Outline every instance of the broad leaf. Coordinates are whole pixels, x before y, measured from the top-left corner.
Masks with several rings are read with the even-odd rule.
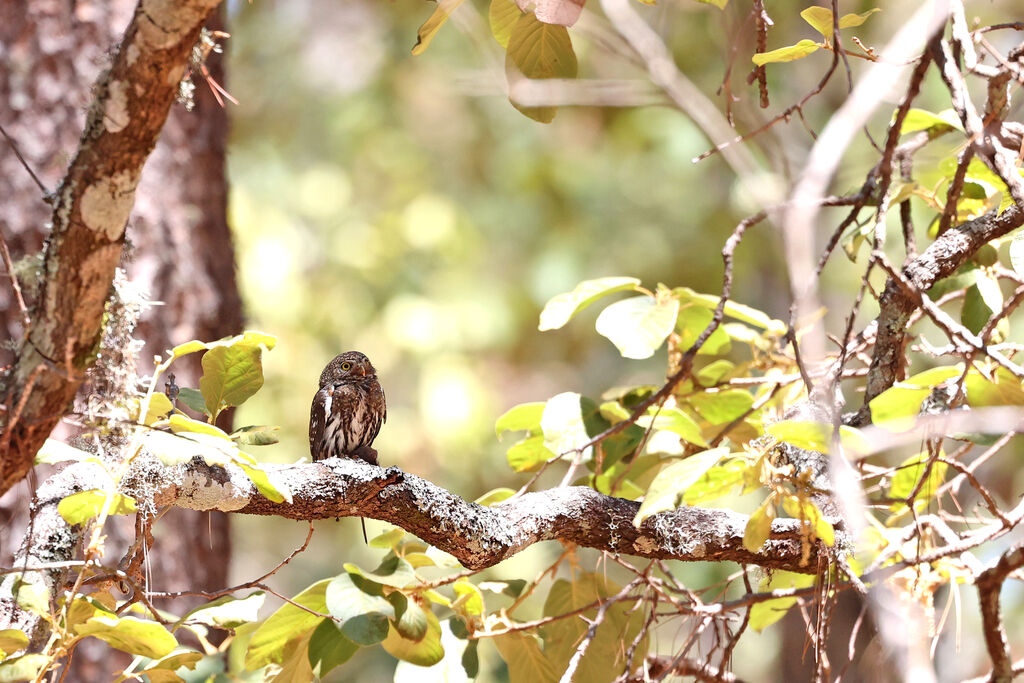
[[[553,397],[547,401],[541,419],[541,426],[543,431],[544,445],[554,455],[563,455],[584,447],[592,438],[610,425],[600,416],[598,406],[594,401],[575,392],[564,392]]]
[[[533,471],[548,460],[555,457],[554,453],[545,446],[544,436],[535,436],[524,440],[510,447],[507,453],[507,460],[510,467],[517,472]]]
[[[262,425],[252,425],[236,429],[230,436],[232,440],[242,445],[267,445],[274,444],[279,442],[278,433],[280,430],[280,426]]]
[[[412,566],[404,559],[390,553],[373,572],[368,572],[351,563],[344,563],[345,570],[351,574],[356,574],[375,583],[398,588],[402,588],[415,582],[416,578]]]
[[[458,635],[455,631],[462,624],[455,617],[440,623],[440,644],[445,654],[442,660],[429,667],[419,666],[406,661],[399,661],[395,670],[393,683],[470,683],[477,675],[479,667],[476,657],[477,640],[469,641],[464,637],[458,637],[465,631],[464,626]]]
[[[694,419],[678,408],[664,408],[658,409],[653,407],[648,410],[648,414],[639,418],[636,423],[642,427],[673,432],[688,442],[706,448],[709,446],[703,437],[700,427]]]
[[[491,32],[495,39],[503,48],[507,48],[514,26],[523,13],[513,0],[491,0],[488,16]]]
[[[439,662],[444,658],[445,652],[441,643],[441,628],[437,617],[430,611],[424,611],[427,622],[426,632],[420,639],[415,641],[404,638],[395,626],[391,626],[386,638],[381,642],[383,649],[396,658],[420,666],[429,667]]]
[[[558,683],[560,670],[556,670],[552,662],[541,648],[541,640],[537,635],[527,632],[511,632],[491,639],[508,667],[510,683]]]
[[[47,438],[37,454],[35,460],[35,464],[55,464],[60,462],[77,461],[83,461],[100,462],[99,458],[93,453],[76,448],[58,440]]]
[[[27,636],[23,631],[15,629],[0,630],[0,657],[27,648],[29,641]]]
[[[580,661],[575,680],[590,683],[610,683],[620,674],[625,664],[626,649],[636,638],[644,623],[644,607],[638,608],[632,600],[622,600],[606,609],[604,621],[598,626],[591,646]],[[566,614],[601,599],[611,598],[622,588],[600,574],[581,572],[571,581],[560,579],[553,582],[544,606],[544,616],[552,616]],[[582,619],[559,619],[543,627],[544,652],[556,671],[564,671],[588,628],[588,623]],[[643,637],[637,647],[635,656],[642,659],[646,653],[648,642]],[[583,612],[584,619],[594,619],[597,607]]]
[[[325,595],[325,600],[330,614],[340,621],[340,627],[343,634],[355,643],[362,645],[372,645],[384,640],[388,636],[389,620],[395,618],[394,608],[383,595],[382,586],[359,575],[346,571],[336,577],[328,584]]]
[[[412,55],[419,55],[425,51],[436,34],[454,11],[461,5],[464,0],[438,0],[437,6],[429,18],[420,27],[417,34],[417,41],[412,50]]]
[[[567,29],[563,26],[543,23],[532,13],[524,13],[517,21],[512,30],[507,47],[506,70],[520,73],[529,79],[575,78],[577,73],[577,61]],[[527,116],[539,122],[549,123],[556,115],[556,107],[533,107],[523,106],[512,101],[513,106]]]
[[[237,598],[233,596],[224,596],[192,610],[182,617],[176,626],[185,623],[196,623],[228,629],[236,628],[244,624],[258,621],[258,613],[264,602],[265,596],[264,591],[257,591],[243,598]]]
[[[612,304],[603,310],[596,320],[596,331],[614,343],[623,357],[634,359],[643,359],[651,357],[664,343],[675,327],[679,309],[679,301],[674,297],[644,295],[623,300]]]
[[[71,525],[81,524],[99,515],[105,504],[109,498],[108,515],[127,514],[136,512],[137,508],[136,501],[131,497],[115,492],[108,492],[97,489],[92,489],[73,494],[61,500],[58,505],[58,511],[67,523]]]
[[[309,664],[316,675],[322,677],[333,669],[347,661],[358,651],[359,645],[353,642],[343,635],[331,620],[324,619],[314,630],[309,640],[308,653]]]
[[[821,46],[811,40],[804,39],[800,41],[796,44],[767,52],[754,54],[752,58],[753,63],[758,66],[762,66],[768,63],[776,63],[793,61],[807,56],[818,50]]]
[[[746,549],[753,553],[758,553],[771,534],[771,523],[774,516],[774,512],[770,505],[771,501],[767,500],[751,514],[745,529],[743,544]]]
[[[536,0],[535,14],[538,20],[545,23],[569,27],[576,23],[582,11],[585,0]]]
[[[308,635],[325,619],[290,603],[286,603],[267,619],[253,634],[249,642],[245,658],[245,667],[249,670],[255,670],[272,663],[280,664],[285,660],[287,646]],[[291,599],[293,603],[322,614],[327,612],[325,593],[330,580],[326,579],[313,584]]]
[[[687,402],[705,419],[712,424],[716,425],[730,422],[747,414],[753,405],[753,397],[749,392],[738,389],[730,389],[721,391],[709,391],[692,395],[687,398]]]
[[[486,507],[496,505],[513,496],[517,492],[513,489],[505,487],[501,487],[492,490],[486,493],[474,501],[475,503]]]
[[[889,490],[890,499],[903,500],[908,499],[921,482],[920,488],[913,500],[916,508],[922,504],[927,505],[935,495],[945,479],[946,470],[948,466],[944,463],[936,461],[928,467],[930,456],[927,452],[921,452],[903,461],[900,466],[893,475]],[[901,503],[894,503],[892,509],[896,511],[906,507]],[[944,454],[940,450],[940,456]]]
[[[571,292],[557,295],[547,302],[540,315],[540,323],[538,329],[543,331],[561,328],[576,314],[600,298],[616,292],[627,290],[635,290],[640,284],[640,280],[630,277],[607,277],[580,282]]]
[[[161,624],[130,616],[120,617],[99,614],[74,628],[79,635],[99,638],[116,649],[132,654],[153,658],[160,658],[170,653],[178,644],[173,635]]]
[[[209,415],[210,413],[203,396],[199,390],[188,387],[181,387],[177,399],[187,407],[198,413]]]
[[[754,604],[751,608],[750,613],[749,625],[758,632],[781,619],[792,606],[796,604],[798,598],[778,598]],[[791,588],[800,588],[812,586],[815,579],[814,575],[796,573],[783,570],[773,570],[768,578],[763,579],[760,587],[761,591]]]
[[[541,419],[545,406],[545,402],[531,402],[517,405],[511,408],[498,418],[495,425],[496,436],[500,439],[503,434],[510,431],[527,431],[533,434],[539,434]]]
[[[700,479],[708,469],[715,465],[729,454],[729,448],[720,447],[696,454],[668,466],[659,473],[651,483],[636,516],[633,521],[634,525],[639,527],[645,519],[655,514],[678,507],[686,490]]]

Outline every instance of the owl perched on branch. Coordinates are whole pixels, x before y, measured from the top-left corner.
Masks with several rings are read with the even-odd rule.
[[[309,442],[312,459],[317,461],[332,457],[353,457],[377,466],[377,453],[372,444],[386,418],[385,395],[378,381],[374,367],[365,355],[356,351],[347,351],[335,357],[325,368],[320,376],[319,389],[312,402],[309,426]],[[366,540],[365,522],[363,522],[363,535]]]

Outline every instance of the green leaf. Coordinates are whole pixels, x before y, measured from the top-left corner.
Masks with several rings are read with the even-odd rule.
[[[278,433],[280,430],[280,426],[262,425],[252,425],[243,427],[237,429],[231,433],[230,438],[240,445],[267,445],[274,444],[279,442]]]
[[[890,499],[905,500],[909,498],[920,481],[925,480],[913,500],[916,509],[921,504],[926,504],[934,497],[945,479],[947,467],[945,463],[934,461],[929,469],[927,464],[931,456],[926,452],[921,452],[903,461],[900,466],[893,475],[889,490]],[[906,506],[902,503],[895,503],[891,507],[895,512]],[[940,457],[944,457],[944,453],[940,451]],[[927,479],[924,478],[927,470]]]
[[[58,505],[58,511],[67,523],[71,525],[81,524],[99,515],[109,497],[110,501],[108,513],[113,515],[134,513],[137,509],[136,502],[133,498],[116,492],[108,492],[97,489],[92,489],[73,494],[61,500]]]
[[[516,22],[512,29],[507,48],[506,59],[506,71],[518,71],[529,79],[575,78],[577,73],[577,61],[567,29],[563,26],[543,23],[532,13],[524,13]],[[532,107],[522,106],[512,101],[513,106],[530,118],[543,123],[549,123],[556,114],[556,107]]]
[[[509,448],[507,452],[507,460],[510,467],[517,472],[533,471],[547,461],[556,456],[544,445],[544,436],[536,436],[523,440]]]
[[[60,462],[79,461],[100,462],[99,458],[94,454],[71,446],[58,440],[47,438],[37,454],[35,460],[35,464],[55,464]]]
[[[284,662],[289,644],[293,644],[308,636],[325,618],[311,613],[306,609],[323,614],[327,612],[325,597],[326,590],[331,580],[325,579],[311,585],[294,597],[291,601],[302,607],[289,603],[285,604],[270,616],[252,635],[245,656],[245,667],[252,672],[269,664],[280,664]]]
[[[1003,295],[997,280],[983,271],[979,275],[974,285],[967,290],[961,316],[963,324],[976,334],[980,333],[990,318],[1003,307]]]
[[[411,640],[404,638],[395,626],[391,626],[381,644],[385,651],[398,659],[420,666],[429,667],[441,661],[444,657],[445,652],[441,644],[441,628],[437,617],[430,611],[424,611],[427,622],[426,633],[418,640]]]
[[[328,672],[347,661],[358,651],[359,645],[348,639],[335,625],[331,620],[323,619],[319,625],[313,630],[308,647],[308,659],[313,672],[319,677],[325,676]]]
[[[215,415],[225,408],[240,405],[259,390],[263,384],[263,377],[260,347],[233,346],[213,348],[204,354],[202,360],[203,375],[200,379],[200,388],[206,404]]]
[[[726,446],[700,452],[668,466],[659,473],[651,483],[635,518],[633,524],[638,527],[649,517],[660,512],[674,509],[678,507],[686,490],[700,479],[708,469],[715,465],[730,453]]]
[[[1007,406],[1024,406],[1024,391],[1021,380],[1017,378],[1007,369],[1000,367],[995,368],[993,379],[989,379],[973,367],[967,373],[965,381],[968,405],[973,408]]]
[[[325,596],[327,607],[331,615],[341,622],[341,630],[344,635],[354,642],[361,645],[372,645],[382,641],[388,636],[389,620],[395,618],[394,608],[384,597],[381,585],[368,580],[357,574],[346,571],[336,577],[328,584]]]
[[[518,7],[514,0],[491,0],[488,16],[491,32],[495,39],[503,48],[507,48],[514,26],[523,13]]]
[[[459,579],[453,584],[453,588],[457,597],[453,604],[453,608],[457,608],[466,613],[473,616],[481,616],[485,613],[483,596],[479,588],[465,579]]]
[[[440,643],[445,655],[442,660],[429,667],[418,666],[406,661],[399,661],[395,669],[393,683],[471,683],[478,673],[477,646],[478,640],[467,641],[465,628],[458,619],[453,617],[440,623]]]
[[[545,402],[532,402],[517,405],[507,411],[499,417],[495,425],[496,436],[500,439],[504,433],[511,431],[528,431],[532,435],[539,434],[541,430],[540,424],[545,405]]]
[[[823,35],[827,39],[832,37],[833,33],[833,14],[831,10],[820,6],[813,6],[800,11],[800,16],[817,31]]]
[[[0,663],[0,683],[14,683],[24,681],[34,681],[51,661],[50,657],[40,654],[26,654]]]
[[[820,510],[811,500],[803,500],[793,495],[786,495],[783,500],[783,508],[790,517],[797,519],[808,526],[813,532],[813,537],[818,539],[830,547],[834,545],[835,538],[834,529],[831,523],[824,519]]]
[[[263,496],[269,500],[276,503],[286,502],[291,503],[293,499],[291,492],[287,485],[276,472],[269,471],[258,465],[252,465],[245,462],[236,460],[235,463],[243,470]]]
[[[0,658],[14,652],[27,648],[29,643],[29,639],[25,633],[16,629],[5,629],[0,631]]]
[[[675,328],[677,317],[679,313],[679,301],[674,297],[667,296],[657,297],[645,295],[623,300],[612,304],[603,310],[596,320],[596,331],[614,343],[623,357],[633,359],[643,359],[651,357],[662,345]]]
[[[392,604],[397,618],[392,620],[392,624],[403,638],[414,641],[419,641],[427,634],[428,622],[425,611],[416,600],[412,599],[400,592],[396,591],[387,596],[388,601]]]
[[[728,423],[744,415],[752,408],[754,400],[749,392],[739,389],[730,389],[722,391],[709,391],[692,395],[687,398],[687,402],[705,419],[713,425]]]
[[[181,667],[185,667],[190,670],[194,670],[198,662],[204,658],[202,653],[182,648],[177,648],[170,653],[150,662],[137,673],[146,673],[151,683],[163,683],[164,681],[177,683],[184,680],[173,672]]]
[[[598,406],[594,401],[575,392],[563,392],[548,400],[542,415],[541,424],[546,449],[556,455],[562,455],[584,447],[592,438],[609,426],[608,422],[600,416]]]
[[[417,41],[412,50],[412,55],[420,55],[425,51],[436,34],[454,11],[461,5],[464,0],[439,0],[436,8],[429,18],[420,27],[417,34]]]
[[[904,431],[912,427],[924,401],[930,394],[932,390],[928,388],[919,388],[898,383],[877,396],[869,402],[872,418],[872,422],[878,426],[891,431]]]
[[[726,316],[736,319],[762,329],[773,335],[783,335],[787,329],[787,324],[780,320],[772,318],[764,312],[728,299],[723,310]],[[680,300],[681,304],[694,304],[712,311],[716,309],[720,300],[720,296],[699,293],[688,287],[679,287],[672,290],[674,295]]]
[[[83,636],[92,636],[102,640],[114,648],[128,653],[153,658],[160,658],[170,653],[178,644],[173,635],[161,624],[131,616],[120,617],[97,614],[75,628],[76,633]]]
[[[231,439],[230,435],[214,425],[194,419],[182,414],[175,414],[170,416],[169,421],[172,432],[176,434],[203,434],[216,437],[229,442]]]
[[[743,544],[746,549],[753,553],[758,553],[771,534],[771,523],[775,513],[770,509],[769,498],[751,514],[745,529]]]
[[[633,601],[624,600],[607,607],[604,620],[597,628],[594,639],[580,662],[574,680],[589,683],[610,683],[621,673],[625,665],[625,650],[636,638],[643,626],[645,619],[644,608],[638,608]],[[564,615],[601,599],[607,599],[619,593],[622,588],[599,573],[580,572],[572,582],[562,579],[553,582],[544,606],[543,616]],[[544,652],[556,672],[564,671],[588,628],[588,624],[584,619],[594,619],[597,607],[582,612],[582,618],[562,619],[550,623],[543,628]],[[647,638],[642,638],[636,650],[636,657],[644,658],[648,645]]]
[[[49,613],[50,594],[41,577],[37,574],[23,576],[18,576],[14,579],[11,589],[11,594],[14,598],[17,606],[23,610],[39,615],[43,615]]]
[[[743,459],[731,459],[711,467],[693,484],[686,491],[682,500],[688,505],[694,506],[704,504],[722,497],[728,494],[732,488],[743,483],[749,466],[748,462]]]
[[[365,579],[377,583],[397,588],[402,588],[416,582],[415,574],[411,565],[406,560],[390,553],[373,572],[366,571],[351,563],[345,563],[343,566],[348,573],[358,575]]]
[[[688,442],[708,449],[708,445],[703,437],[700,427],[694,419],[678,408],[658,408],[653,407],[648,410],[648,414],[637,419],[637,424],[644,428],[652,428],[658,430],[666,430],[676,434]]]
[[[492,490],[475,500],[474,502],[485,507],[495,505],[509,498],[515,494],[516,490],[505,487],[501,487]]]
[[[800,16],[827,39],[831,39],[833,35],[833,14],[828,8],[813,6],[801,11]],[[872,14],[882,10],[875,8],[861,14],[847,14],[840,18],[838,23],[839,29],[859,26]]]
[[[709,4],[723,10],[727,5],[729,0],[696,0],[696,2],[703,4]],[[649,4],[653,4],[653,0],[647,3]]]
[[[405,535],[405,531],[400,528],[394,528],[380,534],[369,541],[369,546],[375,548],[385,548],[392,549],[396,548]]]
[[[491,639],[496,646],[502,658],[508,666],[510,683],[558,683],[559,673],[541,649],[541,639],[535,634],[518,631],[505,634]]]
[[[762,66],[768,63],[776,63],[792,61],[803,58],[818,50],[821,46],[813,41],[805,39],[798,42],[797,44],[762,53],[754,54],[752,58],[753,63],[758,66]]]
[[[943,110],[937,114],[923,109],[911,108],[907,112],[900,130],[900,134],[904,135],[924,130],[935,131],[943,131],[955,129],[963,131],[962,125],[954,110],[950,109]],[[894,111],[893,118],[897,115]]]
[[[735,370],[735,364],[730,361],[723,359],[719,359],[710,363],[704,367],[695,371],[695,376],[699,384],[704,387],[712,387],[724,381],[729,374]]]
[[[170,400],[165,394],[159,393],[155,393],[150,396],[147,413],[143,421],[144,425],[151,425],[164,417],[173,411],[173,407]]]
[[[713,319],[713,311],[703,307],[690,305],[685,305],[679,312],[676,327],[679,337],[677,345],[680,349],[687,349],[691,348]],[[719,326],[703,344],[697,353],[701,355],[716,355],[726,353],[731,349],[731,340],[730,336],[723,326]]]
[[[636,290],[640,284],[640,280],[630,277],[607,277],[580,282],[571,292],[557,295],[548,301],[540,315],[539,331],[543,331],[561,328],[576,314],[600,298],[616,292],[627,290]]]
[[[196,412],[202,414],[209,415],[210,413],[202,394],[200,391],[189,387],[180,387],[177,399],[187,407]]]
[[[756,603],[751,607],[749,625],[759,632],[781,619],[792,606],[796,604],[798,598],[779,598]],[[761,591],[792,588],[802,588],[812,586],[815,579],[814,575],[803,574],[781,570],[773,570],[770,576],[762,581]]]
[[[233,596],[224,596],[204,605],[198,607],[185,614],[177,623],[174,628],[186,623],[196,623],[228,629],[236,628],[244,624],[258,621],[258,613],[264,602],[265,596],[265,591],[257,591],[243,598],[237,598]]]
[[[847,14],[840,17],[838,24],[840,29],[855,27],[861,25],[874,13],[882,11],[880,8],[873,8],[865,12],[858,14]]]

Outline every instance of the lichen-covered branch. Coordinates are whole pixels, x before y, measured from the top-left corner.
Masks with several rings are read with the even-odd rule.
[[[0,442],[0,495],[25,476],[39,447],[69,406],[94,355],[105,303],[122,250],[125,230],[144,163],[157,141],[202,26],[221,0],[183,0],[174,4],[157,0],[141,0],[108,69],[99,78],[78,149],[53,199],[52,229],[46,246],[41,291],[32,314],[31,326],[21,344],[12,374],[1,387],[4,427]]]

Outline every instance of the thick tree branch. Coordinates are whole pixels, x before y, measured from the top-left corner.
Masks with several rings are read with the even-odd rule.
[[[903,268],[904,278],[920,292],[926,291],[938,281],[950,275],[984,244],[1011,231],[1024,224],[1024,211],[1018,205],[1012,205],[1000,214],[990,213],[951,229],[939,237],[920,255]],[[868,402],[893,385],[901,377],[908,320],[917,307],[914,299],[896,279],[890,277],[880,298],[877,338],[867,380],[864,404],[854,422],[858,424],[867,424],[870,416]]]
[[[1,391],[6,406],[4,431],[0,440],[0,495],[25,476],[39,447],[66,411],[82,381],[84,370],[93,360],[106,298],[123,248],[125,229],[143,166],[162,129],[203,24],[221,0],[182,0],[173,4],[159,0],[141,0],[109,69],[100,76],[77,152],[55,196],[52,227],[45,252],[42,289],[32,316],[32,325],[19,350],[13,373]]]

